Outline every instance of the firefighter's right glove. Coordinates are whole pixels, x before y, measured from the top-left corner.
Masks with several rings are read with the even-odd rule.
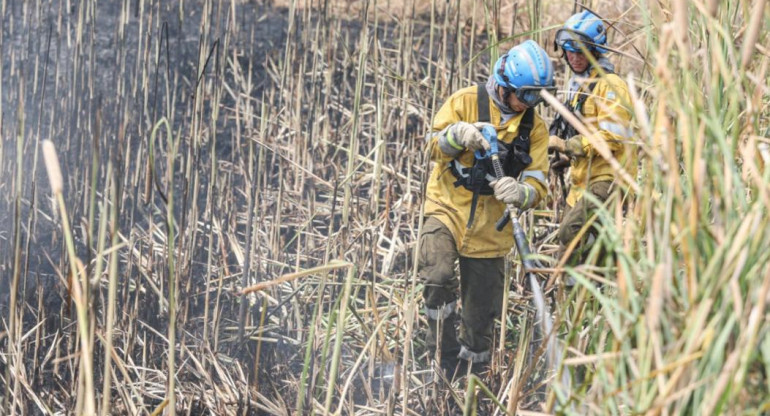
[[[490,144],[484,137],[478,128],[472,124],[461,121],[451,125],[447,132],[447,139],[450,145],[456,149],[460,147],[473,151],[483,149],[486,151],[490,150]]]
[[[531,208],[536,203],[536,191],[530,184],[518,182],[515,178],[506,176],[496,181],[490,183],[493,189],[496,198],[507,205],[511,205],[523,210]]]

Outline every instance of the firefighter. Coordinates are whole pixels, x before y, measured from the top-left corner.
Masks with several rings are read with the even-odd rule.
[[[604,141],[614,157],[632,178],[636,176],[637,162],[636,149],[631,143],[632,138],[630,100],[627,84],[614,71],[614,66],[606,57],[607,29],[605,23],[594,14],[586,10],[571,16],[556,33],[555,46],[561,50],[572,75],[568,82],[565,106],[585,124],[589,131],[596,132],[592,139]],[[607,160],[596,151],[589,140],[558,115],[550,127],[549,149],[561,155],[551,165],[555,170],[566,164],[570,166],[569,174],[570,190],[566,198],[566,207],[559,230],[560,256],[564,254],[568,245],[580,234],[580,240],[568,261],[572,265],[583,263],[588,250],[596,239],[596,228],[592,226],[584,233],[579,232],[595,212],[595,202],[584,196],[590,193],[597,202],[604,203],[616,192],[623,189],[622,183],[615,180],[617,173]]]
[[[431,132],[426,137],[434,166],[427,185],[425,207],[425,219],[420,239],[419,276],[423,284],[424,309],[428,324],[426,344],[432,353],[439,352],[444,370],[456,368],[456,364],[474,363],[473,369],[483,368],[490,359],[495,317],[500,317],[504,290],[504,257],[514,245],[510,223],[500,232],[494,228],[508,204],[524,211],[534,206],[546,195],[548,129],[534,108],[543,100],[539,92],[543,89],[554,91],[553,67],[546,52],[535,42],[530,40],[515,46],[497,60],[487,82],[458,90],[449,97],[435,116]],[[505,176],[496,182],[490,164],[478,159],[473,152],[489,150],[489,144],[479,130],[487,123],[496,129]],[[458,313],[458,286],[462,308]],[[454,272],[459,262],[459,280]],[[459,337],[455,326],[459,317]]]

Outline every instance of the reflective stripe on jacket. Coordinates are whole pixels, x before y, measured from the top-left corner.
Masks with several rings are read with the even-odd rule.
[[[626,83],[614,73],[601,77],[598,71],[593,68],[590,78],[583,80],[581,88],[587,88],[592,82],[596,82],[593,91],[582,91],[589,94],[582,107],[583,121],[589,130],[597,129],[599,138],[604,140],[615,157],[632,178],[636,178],[637,166],[637,148],[633,143],[633,131],[631,127],[631,100]],[[567,204],[572,207],[581,197],[588,185],[599,181],[614,180],[616,173],[607,160],[600,156],[590,144],[587,138],[581,136],[585,156],[572,159],[570,176],[572,185],[567,198]],[[579,94],[574,94],[572,102],[573,107],[577,102]]]
[[[495,224],[504,212],[505,206],[492,195],[479,195],[474,220],[470,228],[466,228],[469,215],[473,193],[462,186],[455,187],[456,178],[451,172],[450,163],[455,159],[468,168],[474,164],[474,153],[463,149],[456,156],[445,153],[439,143],[439,132],[457,121],[476,122],[478,118],[477,90],[476,85],[459,90],[449,97],[437,113],[433,123],[433,133],[427,137],[434,166],[426,189],[425,215],[437,217],[453,234],[459,254],[466,257],[481,258],[501,257],[509,252],[514,243],[510,222],[500,233],[495,228]],[[536,189],[538,201],[546,196],[545,180],[549,166],[547,158],[548,130],[539,115],[535,112],[533,127],[530,134],[530,155],[532,161],[521,174],[521,178]],[[497,130],[499,140],[510,144],[518,135],[518,128],[524,113],[515,116],[500,127],[501,112],[490,99],[490,120]]]

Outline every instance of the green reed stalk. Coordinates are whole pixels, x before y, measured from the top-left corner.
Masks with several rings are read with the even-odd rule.
[[[116,303],[117,281],[119,253],[118,252],[118,204],[119,204],[114,172],[110,163],[108,163],[107,170],[109,173],[109,181],[108,179],[111,200],[110,209],[110,219],[111,251],[109,263],[108,278],[108,293],[105,338],[105,351],[104,376],[102,394],[103,394],[102,407],[101,411],[103,416],[110,414],[111,396],[111,388],[112,370],[111,365],[113,342],[113,337]],[[106,214],[106,200],[103,209],[102,221],[106,223],[104,218]],[[100,247],[102,240],[103,228],[100,224]]]
[[[477,396],[478,395],[477,390],[479,390],[497,406],[498,410],[505,411],[505,407],[481,380],[475,374],[471,374],[468,378],[468,383],[465,396],[465,404],[463,412],[463,416],[477,415],[477,405],[478,401]]]
[[[351,263],[346,263],[348,271],[345,279],[343,292],[340,301],[339,313],[337,321],[337,330],[332,358],[324,408],[327,415],[331,407],[332,399],[335,389],[336,381],[339,368],[339,364],[342,347],[342,342],[347,320],[347,311],[353,279],[357,268]],[[341,396],[340,400],[345,400]]]
[[[328,274],[323,274],[322,278],[317,291],[319,300],[315,304],[312,317],[309,323],[309,331],[306,340],[307,344],[305,350],[302,370],[299,381],[299,389],[296,402],[296,414],[303,414],[305,395],[307,391],[309,396],[311,392],[311,388],[307,381],[310,364],[314,350],[316,328],[317,328],[323,302],[322,301]],[[332,326],[330,321],[329,326]]]
[[[346,175],[343,181],[344,194],[342,216],[342,227],[347,229],[350,219],[350,206],[352,194],[352,185],[359,145],[359,127],[361,123],[360,109],[362,100],[362,94],[364,83],[366,76],[366,61],[368,53],[369,45],[367,34],[368,30],[365,26],[361,32],[359,56],[356,83],[353,106],[351,117],[353,122],[350,137],[350,142],[347,151],[347,164]],[[366,21],[366,15],[363,20]]]

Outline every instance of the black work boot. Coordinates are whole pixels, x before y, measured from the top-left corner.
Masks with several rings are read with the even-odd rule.
[[[429,361],[439,360],[434,368],[439,371],[442,371],[447,379],[450,383],[458,362],[457,356],[461,348],[457,336],[457,328],[459,321],[459,317],[456,312],[452,312],[442,319],[433,319],[429,315],[427,320],[428,326],[426,333],[425,343],[429,353]]]
[[[446,359],[451,360],[455,360],[460,350],[460,345],[457,338],[458,315],[454,311],[443,319],[427,319],[428,325],[428,329],[426,335],[425,343],[433,358],[437,351],[439,349],[442,361]]]

